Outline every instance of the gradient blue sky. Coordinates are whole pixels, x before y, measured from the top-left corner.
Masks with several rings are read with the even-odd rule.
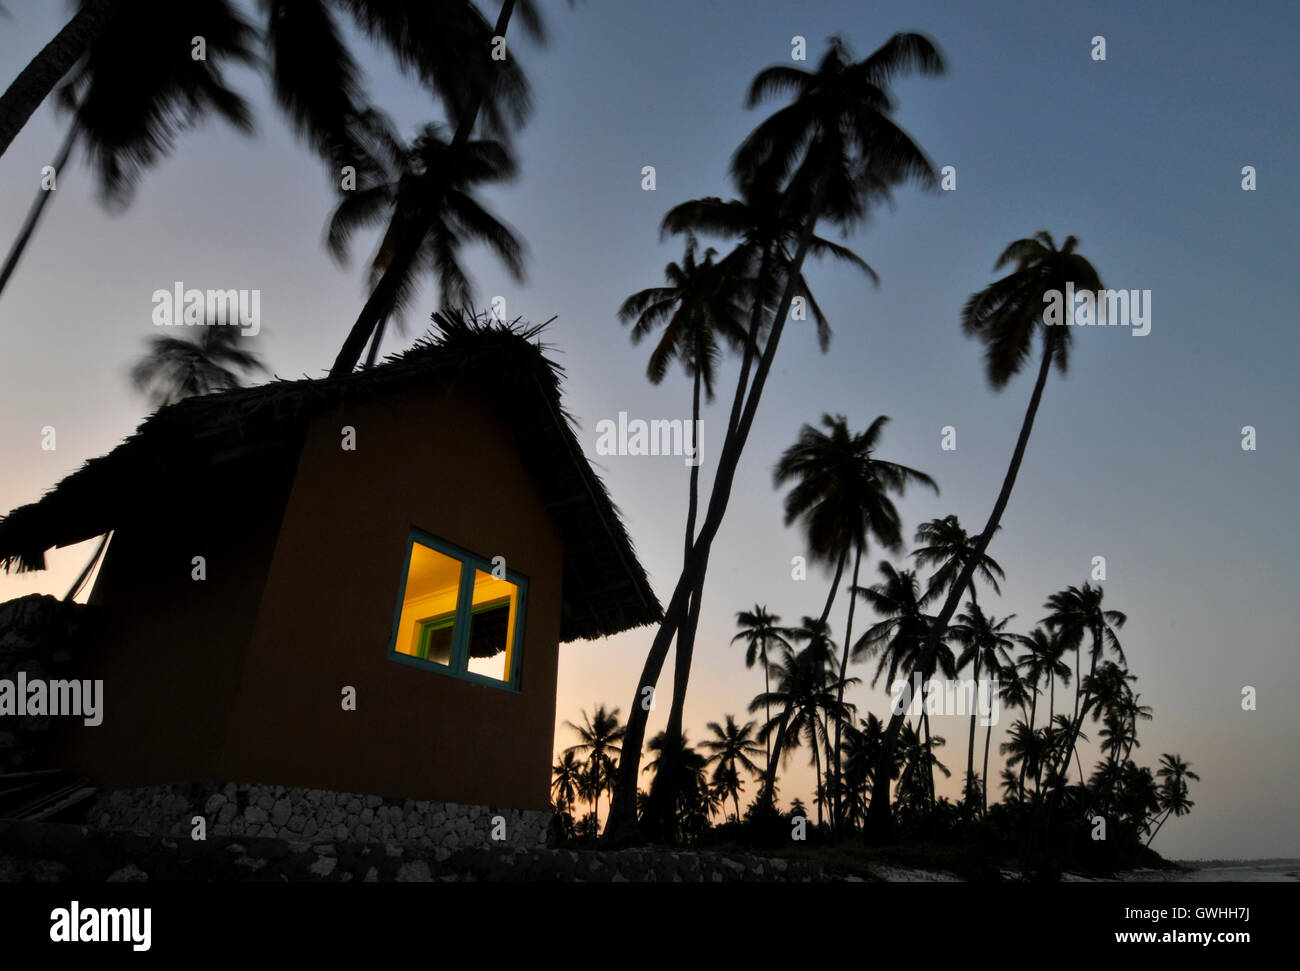
[[[687,476],[680,459],[595,456],[595,422],[606,417],[688,417],[690,384],[677,372],[656,389],[643,379],[646,348],[632,348],[615,312],[628,293],[657,283],[681,244],[657,239],[662,212],[683,199],[726,192],[729,154],[763,114],[743,110],[743,90],[758,69],[788,59],[792,35],[807,37],[811,62],[838,31],[863,55],[900,29],[929,32],[951,61],[947,78],[899,82],[899,120],[939,164],[957,166],[958,191],[926,196],[908,190],[850,241],[883,278],[879,290],[839,266],[807,271],[836,332],[828,355],[796,324],[787,333],[712,561],[686,723],[694,740],[727,711],[740,715],[763,681],[730,645],[735,611],[763,602],[790,622],[820,609],[829,577],[790,580],[790,557],[804,552],[798,532],[784,529],[770,468],[804,423],[838,411],[856,428],[889,414],[881,455],[933,474],[943,493],[911,492],[901,504],[906,529],[950,511],[977,530],[994,500],[1030,393],[1031,375],[994,394],[985,384],[979,347],[959,335],[958,312],[1008,241],[1040,230],[1077,235],[1108,286],[1152,290],[1153,329],[1141,339],[1118,327],[1078,332],[1068,379],[1049,382],[1022,472],[993,552],[1009,573],[1002,598],[986,608],[1027,631],[1050,592],[1087,579],[1092,555],[1107,556],[1106,603],[1130,614],[1122,642],[1156,720],[1142,726],[1139,762],[1179,751],[1200,774],[1193,815],[1165,826],[1156,847],[1177,857],[1300,856],[1297,564],[1297,406],[1291,373],[1300,347],[1295,309],[1298,7],[1288,3],[1071,4],[815,3],[668,0],[654,3],[547,3],[552,43],[514,47],[533,83],[537,111],[516,142],[522,177],[485,197],[529,244],[527,283],[517,286],[481,252],[469,256],[480,302],[503,294],[510,315],[556,319],[548,338],[568,374],[567,400],[664,599],[677,575]],[[213,122],[187,135],[120,216],[102,211],[83,167],[64,172],[42,227],[0,303],[1,512],[32,500],[87,458],[110,450],[147,412],[125,375],[151,334],[150,293],[173,285],[262,289],[263,353],[280,376],[316,375],[329,365],[363,298],[363,263],[373,239],[359,239],[348,268],[334,265],[320,244],[331,191],[321,165],[292,137],[251,71],[230,75],[256,108],[258,135],[248,140]],[[556,746],[572,741],[562,723],[600,700],[627,711],[651,630],[562,649]],[[61,135],[61,121],[44,106],[0,161],[0,226],[15,232]],[[0,73],[6,83],[63,22],[63,3],[13,1],[0,25]],[[376,52],[363,56],[371,96],[409,132],[439,110]],[[88,552],[56,551],[46,574],[0,577],[0,600],[36,589],[61,595]],[[936,718],[953,778],[942,790],[955,796],[964,761],[965,721]],[[806,749],[793,753],[782,792],[806,797],[813,775]],[[425,288],[402,336],[385,345],[395,350],[421,331],[438,295]],[[705,414],[705,469],[720,440],[718,409]],[[885,711],[885,696],[862,687],[850,696],[864,710]],[[1259,710],[1241,711],[1242,685],[1259,688]],[[940,450],[940,428],[957,426],[958,451]],[[1258,451],[1240,449],[1241,426],[1258,428]],[[1259,191],[1242,192],[1240,170],[1257,167]],[[43,425],[57,427],[57,451],[39,449]],[[1090,60],[1090,37],[1106,37],[1107,61]],[[657,191],[642,192],[640,169],[657,167]],[[832,620],[843,631],[843,597]]]

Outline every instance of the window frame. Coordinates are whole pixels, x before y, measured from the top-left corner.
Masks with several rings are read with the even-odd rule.
[[[473,614],[500,604],[504,598],[486,602],[476,611],[472,602],[475,570],[491,574],[493,569],[491,560],[413,526],[409,528],[400,574],[388,656],[389,660],[472,683],[517,693],[521,692],[522,657],[525,634],[529,578],[507,567],[504,579],[517,588],[517,599],[514,642],[507,648],[510,654],[510,669],[507,680],[495,679],[469,670],[469,642]],[[461,563],[456,609],[452,617],[453,639],[449,664],[443,664],[398,651],[397,644],[413,549],[416,542]]]

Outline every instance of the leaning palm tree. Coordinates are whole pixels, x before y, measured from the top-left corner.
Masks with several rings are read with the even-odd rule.
[[[224,65],[247,65],[256,62],[255,31],[227,0],[183,4],[144,2],[118,4],[93,43],[89,44],[58,90],[57,104],[70,115],[67,132],[51,165],[60,179],[77,145],[81,145],[96,179],[101,200],[115,210],[126,206],[142,174],[170,151],[178,134],[214,113],[245,134],[252,129],[247,103],[225,83],[222,71]],[[0,293],[4,289],[34,233],[39,220],[55,192],[41,188],[0,270]],[[199,60],[191,56],[191,41],[195,36],[205,39],[205,57]]]
[[[130,377],[137,389],[147,396],[155,407],[163,407],[185,398],[244,386],[244,375],[267,371],[258,355],[237,342],[243,339],[239,327],[213,322],[199,328],[196,336],[157,336],[149,338],[149,353],[132,367]]]
[[[1102,605],[1104,595],[1102,587],[1086,583],[1081,587],[1072,586],[1049,597],[1044,607],[1051,612],[1042,622],[1056,633],[1065,649],[1075,652],[1076,664],[1075,674],[1076,688],[1072,738],[1068,739],[1060,774],[1063,778],[1068,773],[1069,761],[1074,755],[1078,728],[1089,706],[1091,692],[1088,680],[1094,677],[1105,650],[1109,649],[1123,662],[1125,657],[1115,631],[1126,623],[1126,615],[1118,611],[1105,609]],[[1087,678],[1079,677],[1079,654],[1086,637],[1090,642],[1090,666]]]
[[[713,489],[689,561],[677,580],[634,691],[638,698],[644,687],[656,685],[671,643],[681,630],[698,623],[698,607],[712,545],[726,512],[735,477],[792,303],[802,284],[802,267],[820,219],[827,218],[848,230],[863,219],[873,204],[889,199],[891,187],[908,180],[936,190],[938,180],[932,163],[890,116],[895,108],[887,87],[897,76],[914,70],[931,75],[942,73],[944,61],[930,40],[918,34],[898,34],[864,61],[853,62],[844,44],[836,39],[814,72],[779,66],[760,72],[749,89],[751,107],[776,91],[794,92],[794,101],[760,124],[738,150],[731,166],[739,184],[765,184],[807,205],[789,266],[780,273],[784,286],[760,352],[755,342],[742,364],[733,411],[719,455]],[[635,797],[647,712],[637,704],[630,713],[626,753],[619,766],[619,782],[613,810],[615,839],[629,839],[636,833]],[[756,301],[781,288],[760,277],[756,285]]]
[[[978,693],[981,671],[998,673],[1011,664],[1010,650],[1014,648],[1016,638],[1005,629],[1015,615],[1010,615],[999,620],[987,614],[972,600],[965,613],[959,615],[948,631],[961,650],[957,658],[956,665],[959,672],[967,666],[973,666],[974,695]],[[975,780],[973,769],[977,707],[972,699],[969,726],[967,780],[967,806],[973,806],[971,785]],[[987,724],[982,791],[983,795],[982,811],[987,813],[987,773],[988,735],[991,731],[992,721],[990,717]]]
[[[370,267],[371,286],[378,288],[381,280],[389,281],[391,297],[374,332],[368,364],[375,361],[386,319],[407,306],[422,270],[433,274],[440,287],[442,309],[469,307],[473,301],[471,287],[460,261],[460,250],[468,242],[484,242],[516,280],[523,278],[523,249],[510,228],[484,209],[473,193],[482,185],[505,182],[515,176],[515,163],[501,142],[471,140],[458,149],[446,141],[439,125],[426,125],[408,148],[390,135],[383,140],[390,154],[386,161],[390,177],[346,194],[331,216],[326,243],[336,259],[345,260],[351,236],[358,228],[382,222],[384,231]],[[400,241],[413,234],[420,236],[419,249],[400,256]]]
[[[1170,814],[1181,817],[1190,812],[1194,804],[1188,797],[1188,789],[1187,780],[1200,781],[1200,777],[1190,769],[1190,763],[1182,759],[1181,755],[1165,753],[1161,757],[1161,765],[1155,774],[1161,781],[1159,789],[1159,805],[1163,815],[1145,845],[1149,846]]]
[[[515,60],[493,61],[483,54],[505,27],[490,25],[470,0],[446,0],[435,5],[419,0],[310,0],[292,3],[263,1],[265,56],[259,59],[249,45],[256,33],[227,0],[115,0],[84,0],[69,27],[94,13],[103,20],[94,32],[66,30],[60,34],[79,38],[71,77],[59,90],[59,103],[72,111],[72,121],[54,167],[61,170],[77,140],[84,144],[106,200],[124,205],[140,173],[169,151],[177,135],[211,109],[246,130],[249,126],[244,103],[221,81],[221,63],[264,61],[274,98],[295,129],[327,163],[332,180],[348,165],[364,178],[373,175],[371,111],[363,101],[361,72],[335,13],[343,14],[439,100],[452,122],[481,111],[486,130],[501,138],[528,115],[528,85]],[[0,291],[28,242],[51,193],[41,192],[0,274]],[[526,29],[540,41],[545,33],[533,1],[518,4]],[[0,101],[0,141],[5,127],[8,92]],[[194,39],[203,38],[203,58],[192,57]],[[39,95],[42,100],[67,71],[65,67]],[[516,0],[507,0],[501,16],[508,23]],[[48,47],[32,65],[48,59]]]
[[[732,643],[743,639],[747,646],[745,657],[746,668],[752,668],[756,661],[762,665],[765,682],[764,692],[770,692],[769,656],[776,647],[792,648],[787,638],[790,633],[790,629],[777,626],[781,618],[768,612],[765,606],[755,605],[754,610],[736,612],[736,622],[740,630],[732,639]],[[765,722],[770,720],[771,715],[769,707],[764,714]],[[770,745],[766,754],[770,758]]]
[[[1048,326],[1043,309],[1054,294],[1064,294],[1068,284],[1079,290],[1099,291],[1103,284],[1091,263],[1076,251],[1077,239],[1070,235],[1059,250],[1048,233],[1042,231],[1031,238],[1017,240],[1003,251],[993,269],[1014,265],[1013,271],[969,298],[962,312],[963,332],[982,341],[986,348],[986,375],[994,390],[1003,389],[1031,356],[1036,340],[1042,344],[1037,378],[1008,469],[986,525],[939,612],[924,648],[925,663],[929,663],[938,651],[949,622],[999,526],[1017,478],[1050,369],[1054,364],[1063,375],[1068,367],[1068,355],[1073,326]],[[871,806],[872,827],[877,837],[888,833],[891,823],[888,798],[873,798]],[[884,748],[889,751],[904,721],[897,712],[890,720]],[[879,768],[882,782],[889,768],[883,751]],[[888,793],[888,786],[881,786],[881,795]]]
[[[485,58],[489,40],[504,39],[515,10],[519,10],[526,29],[539,39],[543,36],[542,21],[533,0],[504,0],[495,25],[490,35],[475,34],[468,46],[462,38],[437,39],[440,31],[426,23],[418,27],[386,15],[392,4],[367,5],[366,28],[400,47],[447,43],[465,52],[476,62],[470,70],[458,71],[455,64],[444,76],[457,86],[449,114],[455,125],[448,155],[458,159],[465,150],[482,113],[486,132],[503,139],[508,129],[507,120],[519,125],[527,115],[528,99],[521,77],[510,70],[497,71],[502,62]],[[426,211],[405,213],[401,232],[391,240],[391,253],[329,371],[334,378],[354,370],[367,344],[388,319],[400,299],[411,266],[417,262],[425,246],[430,220],[445,208],[443,195],[453,190],[454,181],[433,179],[421,194]],[[426,16],[434,16],[439,4],[416,3],[415,9]],[[470,0],[457,0],[465,6],[477,12]],[[499,107],[503,101],[510,111],[503,113]],[[635,803],[635,774],[632,797]]]
[[[920,524],[913,539],[919,546],[910,553],[918,568],[936,567],[928,586],[937,590],[951,590],[967,561],[972,558],[979,538],[968,535],[954,514]],[[976,579],[983,579],[996,593],[1000,594],[999,581],[1006,578],[999,564],[985,552],[977,562],[968,587],[972,603],[977,603]]]
[[[848,557],[853,554],[852,589],[859,584],[861,558],[871,538],[889,552],[899,552],[903,544],[901,518],[889,494],[903,495],[909,482],[929,486],[938,494],[937,484],[927,475],[912,468],[874,457],[887,416],[879,416],[861,433],[852,433],[844,416],[824,414],[821,421],[824,431],[805,423],[796,442],[782,453],[773,473],[776,486],[794,483],[784,500],[785,525],[800,522],[812,561],[834,566],[833,580],[820,618],[824,624],[833,605]],[[856,600],[851,594],[843,650],[838,666],[841,689],[847,674]],[[828,767],[838,776],[842,730],[837,720],[832,747],[827,752]],[[835,791],[832,820],[838,820],[838,785]]]
[[[743,785],[740,780],[740,769],[760,777],[763,770],[752,760],[765,752],[764,748],[754,737],[755,722],[750,721],[741,726],[737,724],[733,715],[727,714],[724,727],[713,721],[705,726],[714,736],[700,743],[699,747],[710,753],[705,764],[715,766],[714,781],[722,792],[733,800],[738,822],[740,818],[738,796]]]
[[[620,754],[620,743],[624,737],[625,729],[619,722],[619,709],[608,710],[603,704],[598,704],[590,716],[583,710],[581,726],[567,721],[566,726],[574,730],[580,739],[578,743],[566,749],[564,753],[584,758],[588,795],[592,805],[596,831],[599,832],[599,799],[606,786],[614,765],[613,756]]]

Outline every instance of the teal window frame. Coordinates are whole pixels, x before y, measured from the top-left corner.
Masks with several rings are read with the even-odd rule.
[[[469,641],[473,615],[509,602],[504,597],[475,606],[472,601],[475,570],[491,574],[494,566],[490,560],[416,527],[411,527],[408,534],[399,580],[388,658],[399,663],[478,684],[518,693],[522,690],[521,677],[529,578],[507,567],[504,578],[518,590],[514,642],[509,647],[511,668],[506,682],[468,670]],[[427,652],[428,633],[452,624],[454,633],[450,662],[445,664],[397,651],[397,641],[413,549],[416,542],[459,561],[461,568],[455,613],[424,622],[419,628],[418,651]]]

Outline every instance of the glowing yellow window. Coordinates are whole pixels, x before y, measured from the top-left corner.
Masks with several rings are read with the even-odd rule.
[[[527,579],[507,569],[500,560],[492,562],[414,529],[408,544],[406,565],[399,597],[390,654],[394,659],[475,680],[517,688]]]

